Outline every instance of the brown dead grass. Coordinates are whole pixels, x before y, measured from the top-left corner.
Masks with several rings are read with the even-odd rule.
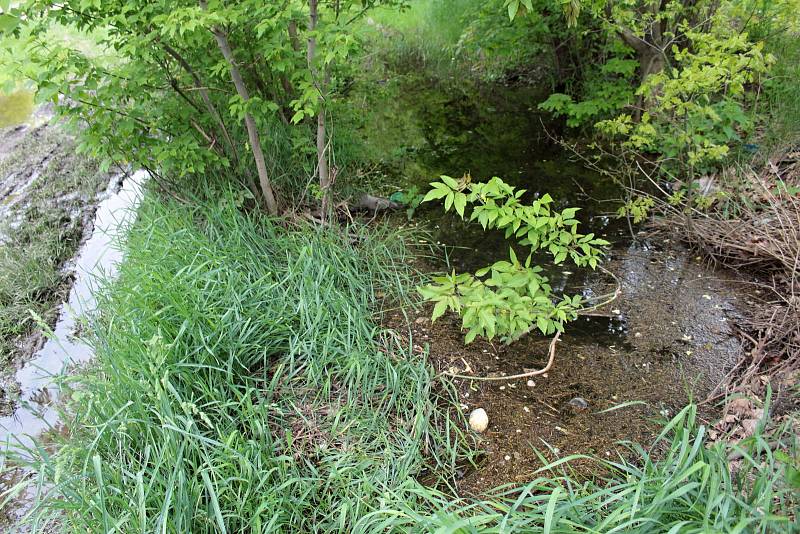
[[[762,296],[761,302],[748,311],[740,325],[744,354],[739,363],[712,395],[709,401],[734,392],[759,392],[768,383],[785,383],[785,376],[795,376],[800,366],[800,147],[769,159],[761,170],[745,169],[729,170],[714,179],[719,184],[737,183],[736,191],[721,190],[726,197],[737,199],[733,217],[728,203],[726,212],[719,208],[706,211],[692,210],[689,215],[664,204],[664,216],[653,222],[656,230],[673,232],[704,253],[713,261],[740,272],[758,286],[756,293]],[[797,386],[789,384],[790,390]]]

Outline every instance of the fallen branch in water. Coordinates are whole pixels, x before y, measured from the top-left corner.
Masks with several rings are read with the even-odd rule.
[[[441,374],[454,378],[465,379],[479,381],[490,381],[513,380],[531,377],[544,374],[550,370],[554,362],[556,344],[560,337],[561,332],[557,332],[550,342],[549,349],[549,359],[547,365],[542,369],[530,372],[515,375],[498,377],[489,377],[464,375],[443,371]]]
[[[611,303],[617,299],[621,293],[621,283],[619,279],[615,274],[601,266],[598,266],[602,271],[613,278],[616,286],[614,291],[597,297],[594,299],[601,301],[596,304],[582,309],[578,311],[578,315],[591,316],[605,316],[613,317],[614,315],[609,315],[598,313],[593,313],[594,311]]]

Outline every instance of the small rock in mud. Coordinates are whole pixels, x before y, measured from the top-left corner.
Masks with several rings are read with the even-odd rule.
[[[469,420],[469,424],[472,429],[473,430],[479,433],[483,433],[488,427],[488,416],[486,412],[483,408],[477,408],[470,413]]]
[[[567,402],[567,406],[571,409],[575,411],[582,411],[588,408],[589,404],[584,398],[580,397],[575,397]]]

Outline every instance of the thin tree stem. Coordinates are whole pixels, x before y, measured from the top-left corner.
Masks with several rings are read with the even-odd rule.
[[[255,160],[262,194],[266,203],[268,212],[272,215],[278,215],[278,207],[274,192],[268,174],[265,160],[256,123],[252,115],[247,111],[244,117],[252,152]],[[226,33],[222,28],[216,26],[211,29],[222,54],[229,66],[231,77],[238,94],[245,104],[250,98],[248,90],[238,68]],[[207,10],[207,0],[200,0],[201,9]]]

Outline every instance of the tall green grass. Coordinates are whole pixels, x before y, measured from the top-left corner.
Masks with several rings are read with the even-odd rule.
[[[719,443],[709,446],[704,426],[698,425],[696,406],[689,405],[676,415],[664,428],[651,447],[647,449],[638,444],[628,444],[633,459],[596,459],[598,480],[581,481],[569,470],[568,462],[580,456],[565,457],[540,469],[537,477],[524,487],[503,487],[486,500],[453,500],[451,496],[420,487],[407,488],[405,498],[412,505],[373,512],[360,520],[354,532],[399,532],[502,533],[520,532],[567,533],[707,533],[750,532],[771,533],[800,531],[797,514],[800,497],[798,493],[798,441],[789,424],[774,431],[766,438],[763,420],[755,435],[738,445]],[[432,511],[418,507],[419,500],[426,500]],[[776,442],[789,452],[775,452]],[[741,457],[733,463],[728,455]]]
[[[768,42],[768,49],[776,56],[776,62],[771,70],[770,77],[766,83],[764,110],[767,115],[768,126],[765,130],[764,141],[768,152],[773,149],[784,149],[793,147],[800,143],[800,83],[800,28],[777,35]]]
[[[65,532],[286,532],[340,531],[391,501],[392,492],[413,478],[431,473],[447,478],[460,454],[456,442],[462,423],[455,425],[437,406],[436,380],[422,355],[409,351],[397,337],[376,325],[376,303],[381,297],[402,302],[412,274],[406,262],[410,258],[401,241],[353,227],[339,233],[302,226],[288,228],[238,210],[234,195],[224,195],[221,201],[190,206],[147,198],[125,246],[127,256],[116,283],[102,291],[95,331],[96,366],[63,384],[72,391],[66,423],[70,436],[57,438],[56,448],[32,451],[43,495],[31,518],[38,529],[55,523]]]
[[[395,6],[379,8],[371,12],[372,24],[365,27],[378,31],[373,43],[384,63],[396,73],[416,73],[425,75],[440,82],[451,82],[455,86],[469,79],[493,81],[502,78],[510,71],[550,62],[549,44],[551,40],[541,17],[519,17],[512,22],[507,15],[507,3],[500,0],[412,0],[400,10]]]

